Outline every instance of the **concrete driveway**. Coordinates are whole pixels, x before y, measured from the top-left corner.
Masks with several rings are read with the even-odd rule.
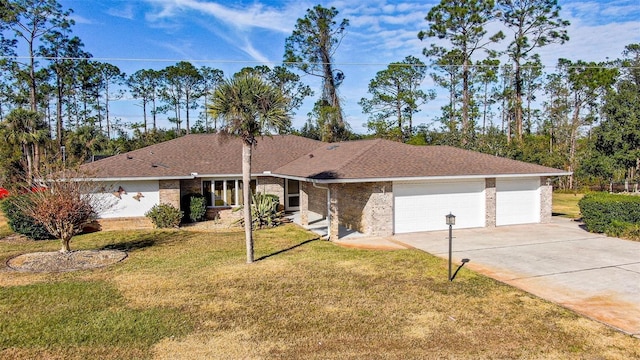
[[[567,219],[554,217],[552,223],[458,230],[453,227],[453,272],[465,257],[471,261],[464,266],[473,270],[568,308],[586,316],[638,337],[640,336],[640,243],[590,233],[582,229],[579,223]],[[431,232],[395,235],[392,240],[448,259],[448,231]]]

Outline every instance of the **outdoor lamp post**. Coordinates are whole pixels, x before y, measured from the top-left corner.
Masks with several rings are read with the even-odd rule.
[[[449,281],[452,281],[452,226],[455,225],[455,216],[450,212],[451,213],[445,216],[446,220],[446,223],[449,227],[449,260],[448,277]]]

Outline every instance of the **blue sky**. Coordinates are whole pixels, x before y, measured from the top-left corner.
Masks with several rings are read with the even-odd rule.
[[[351,22],[346,35],[334,59],[336,67],[343,71],[346,78],[340,89],[348,122],[354,131],[364,133],[367,116],[362,113],[357,101],[366,96],[369,81],[390,62],[400,61],[410,54],[426,61],[421,52],[430,42],[417,39],[417,32],[426,28],[425,16],[436,1],[426,0],[353,0],[319,1],[294,0],[288,1],[136,0],[59,0],[63,7],[73,9],[76,23],[72,32],[84,41],[85,47],[97,60],[112,63],[128,74],[141,69],[160,69],[180,61],[190,61],[197,66],[205,65],[223,70],[228,77],[245,66],[276,65],[282,60],[285,39],[291,34],[297,19],[303,17],[307,9],[318,4],[339,9],[339,19],[346,18]],[[571,25],[568,29],[571,40],[563,45],[552,45],[539,49],[544,65],[552,68],[560,57],[574,60],[597,61],[619,58],[625,46],[632,43],[640,43],[640,0],[560,1],[562,18],[570,21]],[[138,122],[142,119],[141,109],[126,97],[114,104],[113,113],[125,122]],[[441,91],[436,100],[422,108],[415,118],[415,123],[432,123],[447,95]],[[294,127],[301,127],[314,99],[309,99],[294,118]],[[319,81],[312,76],[303,80],[319,92]],[[422,85],[426,88],[435,88],[428,78]]]

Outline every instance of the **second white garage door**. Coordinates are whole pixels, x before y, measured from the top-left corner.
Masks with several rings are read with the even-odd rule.
[[[525,178],[523,179],[497,179],[496,184],[496,226],[517,224],[540,223],[540,182],[539,178]]]
[[[449,228],[445,222],[445,215],[451,213],[456,216],[456,228],[485,227],[485,181],[482,179],[469,181],[429,182],[408,182],[394,183],[393,187],[394,199],[394,233],[401,233],[440,230]]]

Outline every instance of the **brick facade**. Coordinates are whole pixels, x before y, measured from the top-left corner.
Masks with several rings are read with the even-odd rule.
[[[181,193],[182,195],[191,194],[195,193],[202,194],[202,179],[198,178],[194,179],[182,180],[180,182],[180,187]]]
[[[272,177],[259,177],[257,180],[256,191],[263,193],[276,195],[280,200],[280,204],[285,205],[285,179]]]
[[[322,188],[313,186],[313,184],[309,183],[304,183],[307,184],[307,190],[309,195],[308,210],[320,215],[324,218],[327,216],[327,190]],[[323,186],[326,187],[326,185]]]
[[[159,180],[159,200],[160,204],[169,204],[179,209],[180,209],[181,187],[181,180]]]
[[[372,236],[389,236],[393,234],[393,186],[391,182],[369,182],[365,183],[359,183],[337,184],[331,187],[331,193],[332,206],[335,198],[340,211],[336,214],[332,213],[332,219],[339,219],[339,223],[345,227]],[[332,221],[332,224],[338,222]]]
[[[300,213],[302,225],[308,225],[309,221],[309,211],[319,215],[323,218],[327,218],[327,190],[325,189],[326,185],[322,185],[318,187],[309,182],[300,182]]]
[[[146,217],[129,217],[127,218],[115,218],[99,219],[90,224],[85,227],[85,230],[90,232],[93,231],[104,231],[121,230],[125,229],[129,230],[148,229],[153,229],[154,225],[150,219]]]
[[[301,181],[300,186],[300,203],[301,221],[304,226],[308,224],[310,211],[325,217],[330,216],[329,240],[338,240],[338,225],[372,236],[389,236],[393,234],[394,203],[392,182],[373,182],[332,184],[315,186],[311,183]],[[180,208],[180,194],[201,193],[201,179],[191,179],[189,180],[159,180],[159,195],[160,203],[167,203]],[[141,229],[154,228],[149,219],[145,217],[101,219],[99,223],[102,230],[109,230],[126,228]],[[496,178],[485,178],[485,227],[496,227]],[[551,221],[552,211],[552,186],[547,183],[547,177],[540,177],[540,223],[547,223]],[[277,195],[283,205],[285,197],[285,179],[270,177],[260,177],[257,182],[256,191]],[[208,208],[206,218],[230,224],[242,218],[242,212],[227,208]],[[327,206],[327,185],[330,190],[329,210]]]

